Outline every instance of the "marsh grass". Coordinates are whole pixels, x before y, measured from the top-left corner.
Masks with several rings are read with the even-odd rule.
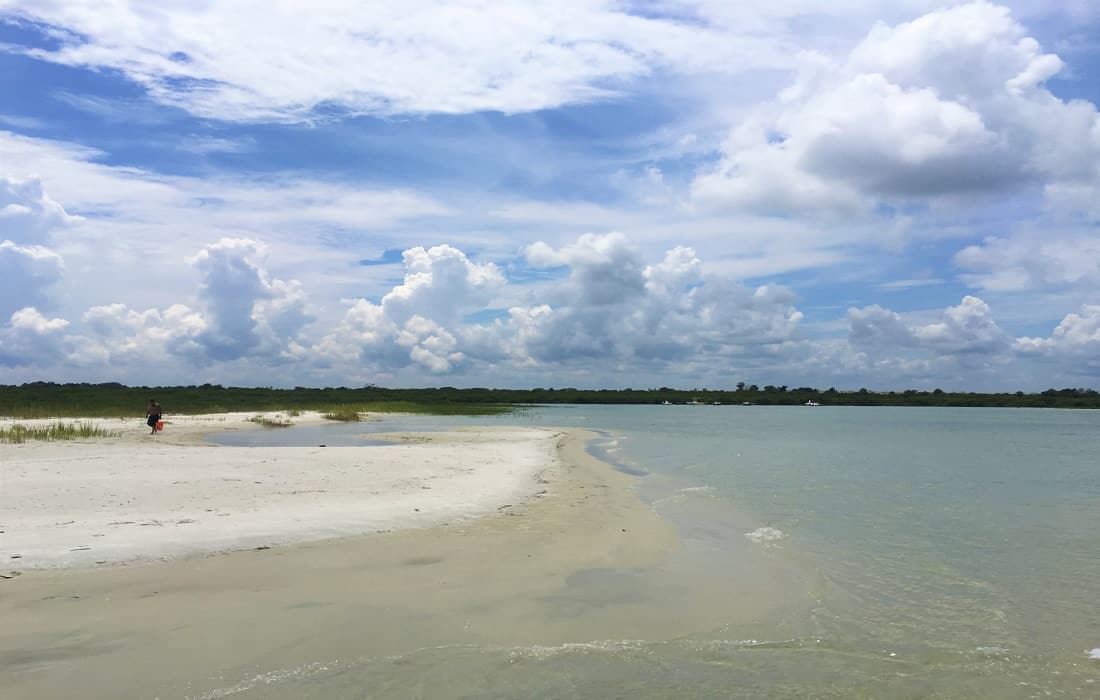
[[[118,437],[121,433],[102,429],[90,423],[71,423],[57,422],[45,426],[33,427],[17,424],[4,428],[0,428],[0,443],[24,443],[30,441],[51,441],[74,440],[108,437]]]
[[[322,417],[328,420],[347,422],[359,422],[361,419],[361,412],[353,407],[342,406],[326,411],[322,411]]]
[[[259,415],[258,415],[248,419],[249,422],[252,422],[268,428],[276,428],[289,427],[293,425],[293,422],[288,419],[271,418]]]

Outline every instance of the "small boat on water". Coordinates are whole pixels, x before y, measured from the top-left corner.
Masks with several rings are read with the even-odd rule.
[[[809,406],[818,406],[822,405],[818,402],[811,399],[812,400],[808,400],[805,404],[802,405]]]

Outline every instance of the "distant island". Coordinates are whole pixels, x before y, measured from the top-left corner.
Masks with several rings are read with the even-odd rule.
[[[508,411],[523,405],[544,404],[769,405],[976,407],[1014,407],[1100,409],[1100,391],[1083,388],[1050,389],[1037,393],[1014,392],[988,393],[907,390],[901,391],[837,390],[738,383],[734,390],[658,388],[654,389],[610,389],[544,388],[520,389],[461,388],[388,388],[371,385],[359,388],[242,388],[211,384],[166,387],[128,386],[117,383],[69,383],[35,382],[18,385],[0,385],[0,415],[14,417],[85,416],[116,416],[141,413],[150,396],[158,399],[170,413],[184,414],[295,409],[304,410],[331,410],[335,407],[352,407],[364,411],[377,410],[448,414],[488,414]]]

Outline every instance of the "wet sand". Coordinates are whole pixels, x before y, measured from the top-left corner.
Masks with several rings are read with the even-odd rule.
[[[650,600],[616,596],[614,586],[599,587],[608,600],[576,599],[578,584],[599,572],[628,572],[656,565],[676,550],[676,534],[632,492],[631,478],[586,455],[584,431],[553,431],[553,448],[545,461],[525,473],[527,498],[498,504],[488,516],[441,516],[448,524],[223,554],[189,556],[151,565],[33,570],[0,582],[0,684],[6,698],[218,697],[251,691],[264,698],[264,687],[293,675],[340,667],[358,658],[398,655],[431,645],[542,644],[601,638],[609,628],[626,637],[690,628],[707,614],[700,603],[698,618],[684,617],[683,610],[654,610]]]

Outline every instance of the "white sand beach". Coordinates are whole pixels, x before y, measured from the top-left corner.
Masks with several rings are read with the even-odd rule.
[[[257,413],[170,417],[166,430],[153,438],[138,419],[92,420],[95,425],[120,436],[83,441],[33,442],[0,446],[0,569],[89,566],[153,561],[196,554],[274,546],[411,527],[439,525],[512,507],[545,491],[540,474],[557,466],[556,446],[562,431],[520,428],[459,430],[415,436],[391,436],[395,445],[364,447],[229,447],[204,444],[200,436],[220,429],[265,429],[250,421]],[[322,420],[316,413],[293,417],[298,425]]]
[[[351,448],[232,448],[199,444],[198,436],[210,430],[252,426],[242,414],[170,420],[167,431],[156,438],[144,437],[140,421],[99,422],[126,431],[125,436],[81,443],[3,445],[3,569],[21,571],[0,583],[0,685],[6,698],[213,698],[252,692],[266,698],[280,679],[437,645],[498,645],[560,643],[596,638],[611,628],[630,638],[691,629],[712,619],[714,598],[729,599],[723,590],[707,599],[680,595],[678,608],[655,613],[650,598],[627,596],[611,605],[589,605],[573,598],[586,572],[630,572],[662,562],[677,546],[674,530],[633,494],[631,478],[586,454],[586,431],[547,429],[479,429],[406,436],[405,444]],[[426,696],[447,696],[444,688]]]

